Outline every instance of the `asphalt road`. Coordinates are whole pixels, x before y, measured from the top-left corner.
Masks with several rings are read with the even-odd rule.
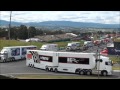
[[[56,74],[56,73],[52,72],[48,72],[44,70],[34,68],[28,67],[26,65],[26,61],[25,60],[21,60],[21,61],[8,62],[4,63],[0,63],[0,74],[12,75],[17,74]],[[83,51],[84,52],[92,52],[96,53],[98,48],[100,49],[98,50],[101,50],[107,46],[105,45],[101,45],[100,47],[96,46],[92,47],[87,50]],[[113,78],[120,78],[120,72],[116,72],[118,71],[112,73],[114,74],[110,77]],[[75,74],[61,73],[57,73],[58,74],[71,75],[77,75]],[[64,51],[66,50],[61,50]]]
[[[60,73],[48,72],[44,70],[34,68],[28,67],[26,65],[26,61],[24,60],[20,61],[16,61],[12,62],[0,63],[0,74],[9,75],[13,75],[14,77],[14,74],[49,74],[52,75],[50,74],[61,75],[75,75],[77,74],[64,73]],[[108,77],[113,78],[117,78],[115,79],[120,78],[120,72],[113,72],[113,75]],[[94,75],[92,76],[96,76],[98,75]]]

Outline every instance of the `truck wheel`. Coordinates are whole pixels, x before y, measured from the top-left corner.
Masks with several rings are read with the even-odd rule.
[[[13,61],[13,59],[11,58],[8,60]]]
[[[78,74],[79,73],[79,69],[76,69],[75,72],[75,74]]]
[[[30,65],[33,67],[31,68],[34,68],[34,64]]]
[[[31,67],[31,64],[28,65]]]
[[[84,75],[84,71],[82,70],[80,70],[79,73],[80,75]]]
[[[91,71],[87,71],[86,73],[87,75],[91,75],[92,74]]]
[[[6,61],[4,58],[3,62],[5,63]]]
[[[103,71],[101,72],[102,76],[107,76],[107,71]]]
[[[49,68],[47,66],[46,71],[49,71]]]
[[[15,61],[15,58],[13,56],[12,61]]]
[[[57,73],[58,71],[56,67],[54,71],[55,72]]]
[[[30,64],[27,65],[30,67]]]
[[[50,68],[50,71],[53,72],[53,68]]]

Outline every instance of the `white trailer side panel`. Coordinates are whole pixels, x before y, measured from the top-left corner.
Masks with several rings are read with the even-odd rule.
[[[59,70],[57,71],[68,72],[73,72],[74,73],[77,68],[86,69],[93,69],[94,68],[96,64],[95,61],[95,57],[93,55],[95,54],[91,53],[87,54],[89,53],[82,53],[68,52],[58,52],[58,67]],[[87,62],[82,64],[83,63],[80,64],[78,60],[81,60],[79,59],[83,60],[82,59],[87,60],[89,60]],[[63,58],[63,62],[59,61],[60,60],[62,60]]]

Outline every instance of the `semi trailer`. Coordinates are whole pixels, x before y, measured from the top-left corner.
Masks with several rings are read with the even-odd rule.
[[[58,72],[65,72],[74,73],[82,75],[86,74],[87,75],[97,74],[99,70],[99,72],[100,74],[105,76],[110,75],[112,75],[112,63],[110,59],[108,58],[110,57],[102,56],[101,56],[98,58],[95,53],[85,53],[69,52],[59,52],[49,51],[33,50],[27,50],[26,61],[26,65],[32,67],[43,69],[47,71]]]

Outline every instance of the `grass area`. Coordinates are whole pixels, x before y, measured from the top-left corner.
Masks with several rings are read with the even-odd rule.
[[[118,67],[113,66],[112,69],[115,70],[120,70],[120,66]]]
[[[24,74],[26,75],[23,74],[21,75],[14,75],[15,78],[22,79],[98,79],[98,77],[96,76],[92,77],[94,76],[80,76],[70,75],[72,76],[64,75],[49,75],[43,74],[45,75],[41,74],[37,75],[35,74],[31,75],[33,74]],[[112,78],[108,76],[109,77],[99,77],[99,79],[114,79],[116,78]]]
[[[119,58],[115,56],[110,56],[110,58],[113,62],[115,64],[118,64],[118,66],[115,66],[113,65],[112,69],[115,70],[120,70],[120,64],[119,66],[120,62],[120,56]]]
[[[0,51],[3,47],[14,46],[21,46],[32,45],[36,45],[39,49],[43,44],[47,44],[43,42],[30,42],[32,43],[28,42],[24,42],[15,40],[0,40]],[[62,42],[55,42],[53,43],[58,44],[58,47],[66,47],[69,42],[72,42],[70,41],[64,41]],[[83,43],[83,41],[79,41],[77,42],[81,42],[82,45]]]
[[[39,47],[41,47],[42,43],[38,42],[30,42],[32,43],[28,42],[24,42],[15,40],[0,40],[0,49],[4,48],[2,47],[15,46],[22,46],[31,45],[29,44],[34,45],[35,45]]]
[[[120,55],[119,57],[113,56],[109,56],[110,58],[113,62],[114,63],[120,63]]]

